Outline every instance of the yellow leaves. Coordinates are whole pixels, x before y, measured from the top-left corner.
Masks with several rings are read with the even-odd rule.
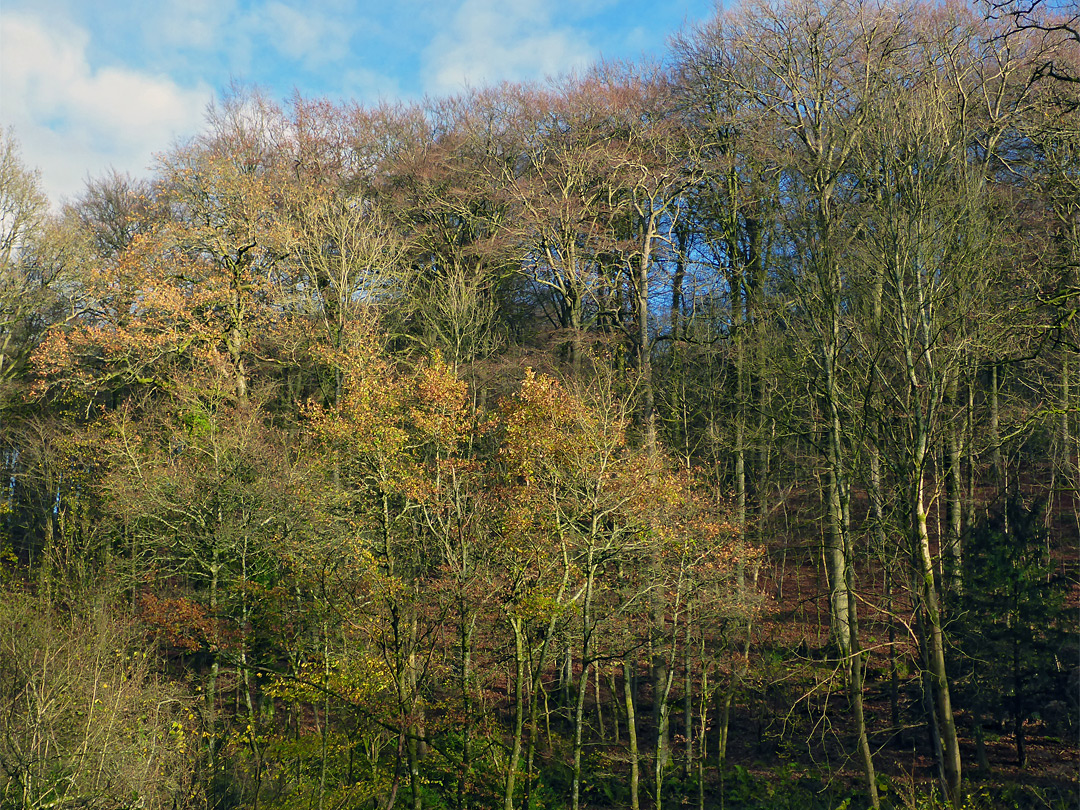
[[[322,354],[342,380],[338,402],[330,405],[308,404],[305,412],[310,433],[333,456],[338,474],[346,477],[351,486],[388,494],[394,493],[416,501],[428,501],[436,489],[441,471],[454,475],[453,459],[461,457],[459,452],[474,430],[465,385],[436,357],[408,373],[395,368],[379,356],[371,342],[361,341],[357,352],[327,351]]]
[[[725,518],[725,507],[699,489],[690,473],[673,470],[661,453],[627,443],[625,411],[618,401],[600,391],[570,392],[553,379],[528,372],[518,395],[503,401],[499,407],[504,432],[499,454],[514,504],[503,514],[504,553],[518,556],[515,565],[524,566],[544,547],[549,557],[565,553],[578,562],[616,555],[628,559],[645,554],[665,561],[672,571],[694,566],[714,577],[728,570],[736,557],[747,558],[738,543],[739,534]]]
[[[440,577],[458,571],[467,549],[469,566],[480,566],[501,585],[495,594],[512,619],[540,623],[569,608],[586,569],[620,569],[605,580],[624,583],[642,574],[642,559],[660,565],[666,588],[689,577],[717,581],[728,575],[735,560],[745,555],[723,509],[689,473],[675,471],[660,452],[633,446],[627,438],[628,407],[608,391],[574,391],[550,377],[528,371],[517,394],[503,399],[494,414],[483,420],[472,413],[466,385],[436,357],[406,369],[386,361],[374,340],[359,340],[356,351],[327,351],[321,356],[340,377],[339,399],[333,404],[306,407],[307,427],[326,461],[315,462],[333,484],[327,487],[341,537],[351,532],[370,556],[351,593],[361,617],[384,600],[398,606],[424,599],[424,587],[441,588]],[[378,624],[364,621],[362,633],[379,634]]]
[[[301,663],[294,673],[270,675],[263,683],[263,691],[269,697],[293,704],[308,704],[321,701],[328,692],[335,698],[357,706],[369,707],[391,691],[394,684],[392,674],[381,660],[368,653],[359,653],[351,655],[341,654],[331,661],[311,660]]]
[[[144,223],[122,252],[99,263],[79,279],[76,295],[82,314],[56,325],[32,358],[37,378],[33,394],[40,395],[51,387],[90,398],[112,381],[150,385],[160,384],[170,363],[197,364],[217,352],[233,365],[240,399],[244,397],[243,360],[264,355],[266,342],[281,335],[290,307],[282,298],[281,258],[287,255],[290,242],[273,185],[266,177],[244,172],[232,159],[197,146],[173,153],[164,163],[162,184],[154,197],[169,212],[156,223]]]
[[[568,603],[560,599],[557,583],[551,581],[538,583],[527,589],[505,608],[512,617],[528,622],[535,621],[546,621],[563,614],[571,607]]]
[[[411,393],[414,405],[410,408],[411,421],[424,437],[446,448],[453,448],[455,444],[468,436],[470,416],[467,407],[467,389],[465,383],[454,375],[451,370],[437,359],[417,370]]]

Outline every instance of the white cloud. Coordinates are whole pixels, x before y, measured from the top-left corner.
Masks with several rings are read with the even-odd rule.
[[[97,175],[111,166],[138,175],[145,175],[156,151],[166,150],[174,139],[197,132],[212,91],[204,85],[184,89],[169,78],[120,67],[93,67],[86,56],[91,37],[84,29],[52,19],[46,21],[32,14],[0,14],[0,99],[0,122],[14,127],[26,162],[41,169],[43,184],[54,204],[80,193],[87,175]]]
[[[552,6],[542,0],[465,0],[447,30],[435,37],[426,53],[427,70],[426,89],[434,93],[456,92],[467,86],[478,87],[504,79],[515,80],[556,75],[587,66],[593,61],[595,50],[581,31],[557,25],[553,20]]]
[[[184,0],[180,2],[169,2],[158,4],[139,3],[137,7],[130,10],[131,17],[142,21],[144,37],[149,41],[156,41],[165,46],[205,52],[214,51],[222,47],[224,37],[228,34],[235,35],[236,3],[229,0]]]
[[[351,27],[345,20],[315,13],[310,9],[302,11],[280,2],[271,2],[258,12],[269,43],[280,53],[290,59],[309,65],[315,65],[339,60],[347,56]]]

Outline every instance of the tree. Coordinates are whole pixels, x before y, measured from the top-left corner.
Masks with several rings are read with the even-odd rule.
[[[982,8],[988,20],[1006,22],[1006,27],[997,29],[995,38],[1004,39],[1044,34],[1057,43],[1080,42],[1080,15],[1067,4],[1056,0],[980,0],[978,6]],[[1039,64],[1037,74],[1049,77],[1055,81],[1074,84],[1080,83],[1080,74],[1075,63],[1067,58],[1065,48],[1055,48],[1049,54],[1049,58]]]
[[[970,276],[986,265],[985,223],[980,228],[978,213],[986,207],[979,194],[980,174],[976,167],[973,177],[964,173],[964,156],[939,154],[943,148],[967,149],[963,136],[941,137],[941,119],[948,115],[946,102],[935,96],[939,78],[923,72],[913,80],[926,88],[925,99],[910,93],[904,100],[884,99],[881,108],[889,119],[871,129],[889,137],[884,151],[876,147],[868,157],[867,191],[883,206],[883,218],[871,215],[866,230],[867,264],[879,274],[868,282],[882,299],[875,309],[876,342],[865,349],[866,355],[880,358],[873,367],[884,413],[906,414],[899,422],[886,418],[879,440],[886,458],[891,462],[910,524],[911,553],[919,603],[922,608],[924,655],[932,675],[936,706],[935,735],[940,734],[947,795],[959,806],[960,761],[944,656],[942,608],[927,528],[927,478],[938,436],[951,418],[943,413],[949,378],[960,373],[963,347],[971,346],[962,322],[972,309],[960,296],[979,296],[983,280]],[[964,232],[950,231],[950,222]]]
[[[64,215],[77,221],[79,227],[90,239],[95,257],[106,260],[123,252],[139,233],[152,226],[154,219],[153,191],[147,181],[138,180],[114,170],[98,178],[88,179],[83,193],[75,202],[65,206]]]
[[[539,306],[551,325],[569,337],[562,350],[575,374],[582,373],[587,352],[585,337],[590,328],[602,322],[616,328],[623,322],[622,268],[612,264],[619,261],[619,222],[629,214],[630,198],[624,193],[626,181],[635,175],[623,148],[630,133],[620,125],[630,108],[622,106],[618,86],[611,87],[599,76],[548,90],[530,88],[513,100],[522,112],[519,119],[520,160],[502,164],[501,181],[518,214],[507,223],[507,238],[514,245],[521,270],[533,284]]]
[[[469,434],[470,419],[464,387],[440,361],[423,367],[413,376],[398,373],[379,353],[373,336],[355,332],[343,348],[326,349],[325,360],[342,373],[342,397],[328,406],[314,405],[309,411],[308,430],[324,449],[328,463],[323,474],[331,480],[330,513],[336,520],[338,537],[353,539],[366,563],[369,595],[366,601],[368,637],[392,681],[397,713],[396,728],[406,758],[414,808],[423,804],[420,764],[424,746],[434,741],[424,725],[424,701],[441,623],[448,618],[445,604],[428,611],[424,593],[429,586],[436,591],[443,566],[452,565],[453,516],[461,517],[463,505],[439,499],[450,494],[431,473],[448,474]],[[467,565],[455,572],[463,578],[471,575]],[[466,658],[463,677],[466,689],[470,677]],[[467,628],[471,618],[467,613],[459,617]],[[468,556],[467,546],[458,551]]]
[[[216,764],[224,738],[218,682],[221,671],[231,669],[238,675],[237,698],[246,708],[249,744],[256,750],[257,689],[252,676],[253,631],[261,608],[257,594],[276,576],[275,546],[286,532],[288,467],[282,434],[274,429],[256,399],[235,402],[232,373],[221,369],[182,372],[184,378],[172,380],[169,397],[131,401],[104,417],[102,448],[110,473],[100,485],[127,541],[134,587],[154,613],[160,606],[158,596],[170,580],[187,582],[186,599],[195,599],[203,618],[191,628],[195,651],[203,652],[210,662],[205,681],[205,712],[210,759]]]
[[[165,808],[196,801],[200,792],[195,780],[200,726],[191,713],[192,696],[154,671],[158,663],[139,626],[108,604],[109,596],[99,581],[95,598],[87,598],[78,611],[56,610],[25,593],[5,589],[0,607],[0,681],[4,719],[0,723],[0,797],[7,807],[122,805],[133,800],[148,808]]]
[[[61,288],[64,281],[72,276],[73,266],[80,254],[77,236],[69,226],[49,218],[48,201],[40,186],[39,175],[22,164],[14,134],[10,131],[0,132],[0,383],[7,387],[25,372],[25,364],[48,326],[62,317],[65,301]]]
[[[20,254],[39,229],[44,225],[48,207],[48,200],[40,187],[38,174],[24,166],[19,155],[18,144],[11,130],[6,130],[0,137],[0,264],[6,271],[13,263],[18,261]]]
[[[82,294],[86,300],[77,318],[53,328],[33,356],[42,389],[55,383],[62,389],[88,397],[108,386],[113,390],[132,385],[155,385],[168,388],[171,369],[206,362],[230,370],[237,402],[246,400],[253,365],[281,332],[287,319],[281,290],[289,288],[279,266],[288,252],[286,233],[278,216],[275,184],[267,174],[244,163],[242,157],[191,145],[163,157],[163,178],[155,203],[170,212],[163,221],[136,235],[121,252],[91,267]]]
[[[675,674],[675,655],[682,625],[687,621],[686,602],[709,578],[721,577],[731,570],[737,555],[733,528],[709,509],[708,498],[692,490],[689,480],[668,470],[656,448],[631,446],[626,439],[631,416],[612,396],[611,388],[593,387],[579,393],[566,390],[551,379],[528,374],[519,396],[503,405],[507,436],[500,451],[512,477],[522,481],[514,495],[543,527],[551,558],[563,560],[556,606],[573,609],[579,671],[573,692],[573,756],[572,807],[580,806],[585,701],[590,671],[606,656],[624,657],[647,640],[664,648],[664,676],[653,699],[659,706],[654,778],[655,799],[660,805],[670,707],[669,698]],[[655,635],[651,619],[647,637],[640,630],[620,642],[611,625],[622,617],[647,614],[658,590],[667,609],[662,626],[669,634],[666,642]],[[608,652],[603,649],[605,641],[622,645]],[[631,751],[631,767],[636,774],[637,752]]]
[[[828,533],[826,555],[833,637],[845,661],[857,733],[871,802],[878,806],[876,782],[862,715],[862,692],[850,519],[852,468],[848,436],[850,404],[845,392],[846,316],[850,294],[844,258],[850,231],[844,227],[844,201],[848,191],[850,160],[864,130],[869,101],[886,81],[884,68],[898,44],[900,20],[854,3],[822,3],[756,4],[735,16],[719,17],[705,36],[712,49],[709,80],[736,99],[728,128],[760,132],[756,148],[765,160],[778,160],[785,192],[790,279],[805,336],[811,384],[819,399],[824,428],[820,443],[827,479]]]
[[[391,116],[386,128],[399,139],[386,157],[386,179],[378,185],[387,217],[404,233],[404,274],[401,279],[399,306],[390,311],[396,317],[391,329],[420,342],[425,351],[440,351],[456,370],[488,358],[500,343],[499,306],[501,289],[515,270],[510,249],[502,234],[510,214],[507,201],[498,183],[492,182],[517,155],[515,121],[512,105],[502,89],[464,94],[422,107],[409,108]]]
[[[1054,659],[1061,647],[1065,630],[1060,626],[1061,606],[1068,586],[1045,555],[1046,544],[1040,504],[1028,506],[1012,498],[972,532],[965,570],[970,587],[966,602],[970,611],[959,639],[965,654],[960,666],[969,677],[968,698],[979,714],[975,719],[980,728],[988,713],[1000,720],[1005,712],[1011,715],[1017,764],[1024,768],[1027,762],[1025,723],[1035,714],[1066,705],[1064,677]],[[981,731],[977,729],[977,744],[982,745]]]

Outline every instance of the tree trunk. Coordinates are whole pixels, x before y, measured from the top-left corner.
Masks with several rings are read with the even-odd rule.
[[[991,465],[995,483],[999,487],[1003,494],[1007,495],[1007,483],[1001,444],[999,395],[1000,373],[998,364],[994,363],[990,365],[989,374],[988,404],[989,410],[989,427],[991,447]]]
[[[571,810],[580,810],[580,789],[582,769],[581,761],[583,746],[584,705],[588,682],[590,663],[583,659],[581,673],[578,680],[576,698],[574,706],[573,755],[572,787]]]
[[[932,683],[936,718],[941,742],[947,797],[951,804],[958,810],[963,800],[961,792],[961,759],[952,707],[945,659],[944,640],[941,611],[934,578],[934,570],[927,528],[927,516],[924,497],[924,474],[917,471],[914,483],[913,504],[915,555],[918,566],[919,586],[923,612],[926,620],[924,624]]]
[[[963,593],[962,559],[962,513],[963,507],[960,439],[959,434],[961,426],[958,398],[958,370],[954,369],[947,377],[945,402],[946,408],[945,437],[947,514],[948,518],[943,553],[944,559],[945,585],[947,596],[958,600]]]
[[[475,615],[468,618],[462,616],[459,634],[461,667],[460,683],[462,706],[462,757],[458,779],[456,799],[458,810],[467,810],[468,804],[466,793],[466,786],[471,770],[472,750],[471,741],[472,719],[471,669],[473,636],[475,628]],[[466,606],[461,605],[463,612]]]
[[[688,780],[692,773],[695,736],[693,724],[692,675],[691,615],[688,607],[686,616],[684,644],[684,679],[683,688],[684,710],[685,765],[684,775]]]
[[[586,578],[582,600],[582,622],[581,671],[577,684],[577,692],[574,706],[573,727],[573,762],[571,810],[579,810],[580,805],[581,762],[583,742],[584,709],[592,652],[591,642],[594,625],[592,611],[592,598],[594,594],[595,578],[597,571],[594,555],[594,549],[590,547],[587,555]]]
[[[631,810],[640,810],[639,789],[639,752],[635,709],[632,682],[632,672],[629,658],[625,658],[623,664],[623,689],[626,712],[629,744]]]
[[[523,632],[520,619],[510,616],[508,620],[514,633],[515,651],[514,726],[512,747],[505,785],[503,806],[505,810],[513,810],[515,782],[521,756],[525,706],[524,701],[523,689],[525,658]]]
[[[216,765],[217,741],[217,683],[220,670],[219,655],[215,638],[215,644],[212,653],[212,662],[206,685],[206,699],[207,721],[210,731],[207,739],[212,767]],[[210,589],[208,609],[211,617],[216,617],[218,605],[219,575],[221,566],[219,548],[215,542],[211,555],[210,574]]]
[[[856,729],[859,750],[867,786],[868,797],[874,810],[879,810],[880,804],[872,755],[869,743],[864,714],[862,656],[859,639],[852,567],[849,563],[846,572],[850,639],[849,648],[850,652],[847,666],[849,693]],[[850,549],[847,556],[850,560]]]
[[[849,487],[843,467],[842,433],[834,357],[829,348],[824,347],[824,366],[826,378],[825,405],[827,424],[827,485],[828,539],[826,557],[833,639],[837,643],[842,657],[850,654],[851,630],[849,624],[849,608],[851,604],[847,582],[848,559]]]

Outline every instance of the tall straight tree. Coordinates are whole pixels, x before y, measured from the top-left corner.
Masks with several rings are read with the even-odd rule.
[[[926,12],[914,18],[903,56],[893,62],[893,74],[901,76],[900,89],[881,90],[865,105],[869,123],[859,141],[854,159],[861,225],[854,253],[867,276],[860,285],[872,294],[872,333],[861,347],[875,378],[866,386],[876,394],[866,411],[882,414],[871,433],[897,484],[899,504],[907,520],[911,573],[923,655],[933,695],[932,726],[940,757],[943,789],[955,807],[960,805],[961,762],[945,654],[943,603],[928,522],[936,482],[930,479],[937,447],[946,447],[945,484],[950,496],[949,520],[940,550],[950,559],[949,577],[959,577],[959,443],[954,424],[959,419],[958,381],[972,359],[1001,349],[988,343],[1001,340],[1008,303],[994,299],[1006,289],[1002,267],[995,262],[1008,209],[991,191],[993,173],[1017,109],[1025,106],[1030,87],[1022,77],[1023,51],[998,50],[978,19],[960,11]],[[853,332],[858,343],[868,332]]]
[[[741,100],[733,125],[772,136],[758,143],[758,151],[780,162],[786,209],[790,282],[806,339],[807,371],[820,404],[823,428],[819,443],[826,473],[827,534],[826,555],[833,637],[844,660],[869,795],[875,807],[879,800],[862,710],[862,690],[850,520],[852,468],[848,435],[851,404],[844,385],[847,348],[849,281],[846,277],[845,253],[851,232],[845,222],[844,202],[850,188],[850,159],[865,128],[868,100],[888,81],[883,66],[899,43],[900,18],[860,4],[833,0],[826,2],[756,3],[717,19],[703,34],[713,49],[711,81],[721,90]]]

